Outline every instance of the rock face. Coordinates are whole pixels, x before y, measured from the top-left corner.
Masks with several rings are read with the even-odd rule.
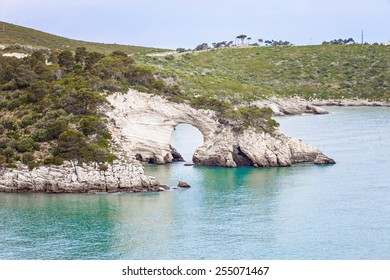
[[[108,110],[107,115],[112,120],[111,131],[119,145],[123,150],[134,153],[139,160],[152,163],[164,163],[173,162],[176,152],[169,144],[175,127],[179,124],[183,123],[192,125],[199,129],[204,138],[204,144],[195,151],[193,162],[198,165],[232,167],[245,166],[289,166],[295,163],[310,162],[324,164],[331,164],[335,162],[326,156],[322,152],[300,140],[286,136],[278,131],[272,134],[247,130],[240,134],[234,132],[230,127],[220,124],[214,112],[206,110],[197,110],[185,104],[172,103],[160,97],[138,92],[131,89],[127,94],[116,93],[108,97],[112,109]]]
[[[105,171],[101,171],[98,166],[78,166],[71,162],[66,162],[61,166],[41,166],[30,171],[26,166],[20,166],[15,169],[6,169],[0,170],[0,191],[5,192],[35,192],[58,193],[80,193],[103,192],[130,192],[153,191],[160,191],[165,189],[165,186],[160,186],[158,182],[152,177],[145,176],[141,165],[137,162],[131,163],[123,163],[115,162],[111,165]]]

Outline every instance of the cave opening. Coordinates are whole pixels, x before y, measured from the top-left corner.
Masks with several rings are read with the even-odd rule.
[[[197,148],[203,145],[204,141],[204,137],[198,128],[189,124],[180,124],[175,127],[175,129],[172,134],[170,142],[171,146],[180,154],[186,163],[192,163],[192,159],[193,155]]]

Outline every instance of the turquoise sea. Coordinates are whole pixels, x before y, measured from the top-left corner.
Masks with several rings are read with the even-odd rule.
[[[338,162],[333,166],[317,166],[306,164],[285,168],[242,168],[234,169],[195,167],[185,167],[182,163],[160,166],[147,166],[144,170],[166,184],[176,185],[179,179],[184,180],[192,185],[192,189],[180,189],[158,193],[124,194],[12,194],[0,193],[0,259],[338,259],[390,259],[390,108],[357,108],[327,107],[331,114],[319,116],[299,116],[278,118],[283,132],[311,143]],[[187,125],[177,127],[173,143],[187,160],[191,160],[191,152],[203,142],[199,131]]]

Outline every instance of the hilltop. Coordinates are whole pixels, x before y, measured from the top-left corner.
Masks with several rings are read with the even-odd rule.
[[[309,100],[319,99],[323,100],[334,99],[366,99],[374,101],[390,101],[390,46],[376,45],[355,45],[348,45],[294,46],[280,47],[235,47],[216,49],[200,52],[190,52],[162,57],[154,57],[146,56],[140,57],[143,63],[153,68],[160,76],[176,82],[187,94],[188,99],[201,96],[213,97],[237,104],[275,97],[286,98],[297,97]]]
[[[169,50],[164,49],[152,48],[137,46],[131,46],[116,44],[107,44],[83,41],[70,39],[29,28],[16,25],[0,21],[0,44],[7,45],[17,45],[30,46],[34,48],[69,50],[75,51],[79,47],[86,47],[88,50],[108,54],[114,51],[119,50],[129,54],[135,53],[144,54],[149,53],[164,52]]]

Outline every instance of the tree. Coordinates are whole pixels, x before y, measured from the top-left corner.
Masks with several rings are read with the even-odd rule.
[[[176,51],[178,53],[182,53],[188,51],[184,48],[177,48]]]
[[[75,59],[71,51],[67,50],[66,50],[62,52],[61,52],[58,57],[59,62],[58,62],[60,66],[66,70],[68,72],[73,70],[75,63]]]
[[[47,131],[47,137],[49,140],[56,139],[65,131],[68,129],[68,121],[63,118],[59,118],[53,122],[50,123],[48,128]]]
[[[199,45],[193,50],[197,51],[200,51],[209,49],[209,47],[207,43],[203,43]]]
[[[239,35],[235,38],[241,40],[241,42],[243,45],[245,38],[247,38],[247,35],[241,34],[243,35]]]
[[[64,108],[68,113],[72,113],[77,115],[94,114],[98,106],[104,103],[105,98],[98,93],[91,90],[87,88],[82,88],[78,91],[72,90],[67,95],[62,98],[61,103],[63,104]]]
[[[124,52],[119,50],[115,50],[117,51],[113,51],[110,55],[115,57],[126,58],[129,56]]]
[[[80,121],[80,125],[81,129],[85,136],[86,135],[91,135],[97,133],[102,130],[105,129],[105,125],[102,122],[99,117],[95,116],[84,116]]]
[[[27,87],[37,79],[37,74],[32,70],[30,65],[22,64],[16,69],[16,71],[14,75],[15,82],[18,88],[23,88]]]
[[[37,66],[35,65],[39,62],[40,62],[44,64],[46,62],[46,58],[42,51],[36,50],[34,50],[29,59],[29,60],[31,67]]]
[[[90,71],[93,75],[98,77],[102,79],[102,80],[113,79],[120,81],[125,71],[126,70],[123,62],[119,57],[113,56],[108,56],[103,58],[98,62],[94,64]]]
[[[86,49],[86,47],[82,46],[84,47],[80,47],[76,48],[75,55],[75,59],[76,63],[78,63],[82,65],[84,65],[86,57],[87,57],[88,53]]]
[[[29,87],[27,97],[28,101],[32,103],[35,103],[41,100],[49,93],[50,89],[50,88],[46,82],[44,81],[36,81]]]
[[[264,42],[264,40],[260,38],[259,37],[258,41],[260,45]]]
[[[85,59],[85,69],[88,70],[92,68],[93,64],[97,63],[100,60],[106,56],[102,54],[97,52],[89,52]]]
[[[70,128],[64,132],[59,136],[58,141],[58,147],[57,149],[62,158],[67,159],[81,159],[85,156],[81,153],[82,148],[86,148],[86,144],[85,139],[83,134],[75,129]]]

